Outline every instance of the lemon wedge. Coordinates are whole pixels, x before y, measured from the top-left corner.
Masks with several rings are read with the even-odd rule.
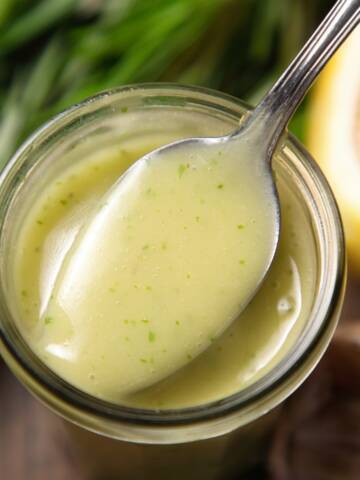
[[[350,266],[360,272],[360,62],[359,58],[360,46],[360,28],[357,28],[351,35],[323,71],[314,89],[310,106],[307,139],[307,146],[327,177],[337,199],[343,219],[350,262]]]

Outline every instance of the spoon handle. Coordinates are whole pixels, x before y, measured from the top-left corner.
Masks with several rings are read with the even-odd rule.
[[[263,135],[263,140],[268,141],[268,158],[270,162],[274,150],[291,117],[311,85],[329,59],[360,21],[360,0],[338,0],[334,6],[286,70],[262,100],[244,123],[244,127],[251,124]],[[359,60],[354,58],[355,62]]]

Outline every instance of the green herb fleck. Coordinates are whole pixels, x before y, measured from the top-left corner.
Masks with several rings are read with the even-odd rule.
[[[241,259],[240,258],[239,263],[240,265],[244,265],[245,264],[245,260]]]
[[[199,223],[200,219],[200,216],[196,216],[195,218],[197,223]]]
[[[216,338],[217,337],[211,336],[210,335],[209,339],[211,343],[215,342]]]
[[[65,199],[61,199],[60,202],[61,205],[66,206],[68,203],[69,202]]]
[[[40,251],[40,247],[38,246],[34,248],[34,252],[37,253],[41,252]]]
[[[49,325],[49,324],[53,323],[53,318],[50,316],[46,316],[44,320],[45,325]]]
[[[219,189],[223,189],[224,187],[224,185],[222,184],[218,184],[217,187]]]
[[[152,287],[148,285],[146,287],[145,285],[145,290],[148,291],[152,291]]]
[[[238,224],[237,227],[240,231],[241,230],[245,228],[244,224]]]
[[[41,220],[37,220],[37,224],[39,225],[43,225],[44,222]]]
[[[115,293],[116,292],[116,288],[114,287],[109,287],[108,291],[111,293]]]
[[[144,319],[140,321],[145,324],[149,324],[149,320],[148,319]]]
[[[140,362],[144,363],[144,364],[148,363],[147,359],[143,358],[140,358]]]
[[[189,273],[187,273],[186,278],[189,279],[191,278],[191,274]]]
[[[22,290],[21,293],[21,294],[23,297],[27,297],[28,294],[26,290]]]
[[[126,106],[120,108],[121,113],[127,113],[128,111],[128,107]]]
[[[162,242],[161,244],[161,248],[162,250],[166,250],[167,248],[167,243],[166,242]]]
[[[187,354],[187,358],[188,360],[192,360],[193,358],[191,354]]]
[[[129,320],[126,319],[124,320],[123,321],[124,324],[129,324]]]
[[[149,342],[155,342],[156,338],[156,336],[154,332],[152,331],[150,331],[148,335],[148,338]]]
[[[189,164],[185,165],[186,164],[180,164],[178,168],[178,174],[180,179],[182,176],[189,167]]]
[[[177,321],[175,322],[177,326],[180,326],[180,321],[179,320],[175,320]]]
[[[142,250],[148,250],[149,248],[149,244],[145,244],[142,248]]]

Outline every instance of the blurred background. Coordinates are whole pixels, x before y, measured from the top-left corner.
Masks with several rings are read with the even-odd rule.
[[[35,128],[54,114],[96,92],[119,85],[137,82],[170,81],[208,86],[235,95],[252,103],[256,102],[298,50],[334,1],[328,0],[0,0],[0,157],[2,166],[19,143]],[[299,111],[292,125],[293,131],[303,139],[306,113],[305,107]]]
[[[215,88],[239,97],[252,104],[256,103],[296,53],[332,5],[335,0],[0,0],[0,169],[4,166],[19,144],[37,127],[56,113],[98,91],[129,83],[163,81],[187,83]],[[342,322],[329,353],[317,372],[292,400],[274,438],[272,450],[260,478],[323,480],[360,478],[360,332],[358,319],[360,315],[360,149],[360,33],[358,28],[327,67],[291,122],[290,129],[311,151],[329,179],[337,197],[345,225],[351,274]],[[8,421],[0,417],[0,471],[11,472],[0,479],[11,480],[50,478],[39,462],[35,476],[24,476],[28,462],[4,453],[12,438],[24,440],[18,427],[13,427],[11,414],[36,429],[34,437],[48,434],[27,420],[32,408],[21,389],[0,376],[0,387],[10,392],[0,401],[8,407]],[[51,466],[67,461],[53,452],[46,457]],[[55,478],[79,478],[64,467],[64,475]],[[11,470],[13,461],[24,470]]]

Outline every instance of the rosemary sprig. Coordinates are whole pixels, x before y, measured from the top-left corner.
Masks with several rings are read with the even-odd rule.
[[[331,0],[182,0],[0,0],[0,168],[28,133],[52,115],[98,91],[122,84],[143,81],[167,80],[212,86],[252,101],[256,101],[303,42]],[[295,120],[297,131],[301,132],[306,116],[303,111]]]

